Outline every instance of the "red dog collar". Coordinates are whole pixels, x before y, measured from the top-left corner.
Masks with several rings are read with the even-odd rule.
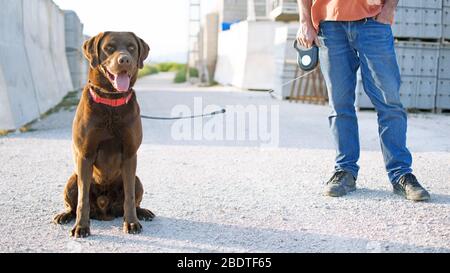
[[[113,107],[118,107],[127,104],[131,98],[133,94],[132,90],[126,97],[125,97],[117,99],[113,99],[103,98],[99,96],[94,92],[92,88],[89,88],[90,94],[94,102],[106,105]]]

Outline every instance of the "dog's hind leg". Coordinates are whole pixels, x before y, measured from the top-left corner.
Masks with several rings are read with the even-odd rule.
[[[64,194],[64,204],[66,209],[65,212],[60,213],[55,216],[53,220],[54,223],[59,224],[66,224],[73,220],[76,216],[77,200],[78,196],[77,179],[77,175],[73,174],[69,179],[65,187]]]
[[[155,217],[155,214],[149,210],[140,207],[140,203],[141,203],[144,191],[143,186],[139,178],[136,176],[135,192],[136,202],[136,210],[137,216],[139,220],[150,221]]]

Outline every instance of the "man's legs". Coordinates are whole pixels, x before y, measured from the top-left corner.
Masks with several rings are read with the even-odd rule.
[[[378,116],[379,134],[381,146],[387,172],[394,189],[394,193],[401,195],[408,199],[416,201],[430,200],[430,195],[419,183],[416,178],[411,172],[412,157],[406,146],[407,116],[401,104],[399,91],[401,82],[400,75],[394,48],[394,41],[390,25],[383,24],[371,19],[363,23],[361,22],[355,23],[354,46],[358,51],[361,64],[362,78],[365,91],[370,98],[376,109]]]
[[[359,168],[357,164],[359,157],[359,140],[357,119],[354,104],[355,100],[356,72],[359,66],[359,60],[356,52],[349,43],[346,23],[328,21],[320,23],[319,40],[321,43],[319,53],[321,69],[326,83],[329,95],[329,103],[332,109],[329,120],[331,131],[334,139],[336,150],[336,158],[335,167],[336,171],[345,171],[351,173],[356,180]]]
[[[364,89],[377,110],[378,118],[380,142],[385,164],[391,183],[395,184],[401,176],[411,172],[412,157],[406,146],[407,116],[400,101],[399,91],[401,82],[400,75],[394,48],[394,40],[390,25],[380,23],[372,19],[368,19],[366,22],[357,24],[355,28],[356,32],[355,46],[358,50],[361,63],[361,70]]]

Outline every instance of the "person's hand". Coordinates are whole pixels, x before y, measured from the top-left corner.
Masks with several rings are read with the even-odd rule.
[[[395,12],[395,8],[387,5],[384,5],[381,11],[374,19],[379,22],[385,24],[392,24],[394,20]]]
[[[314,42],[318,45],[319,45],[317,37],[317,33],[311,23],[300,23],[300,27],[297,34],[297,40],[300,45],[306,48],[311,48]]]

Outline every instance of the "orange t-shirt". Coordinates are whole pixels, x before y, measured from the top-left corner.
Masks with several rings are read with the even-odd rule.
[[[337,21],[355,21],[363,19],[369,17],[375,16],[380,13],[384,0],[314,0],[311,9],[311,16],[314,27],[317,29],[319,28],[319,23],[324,20]]]

